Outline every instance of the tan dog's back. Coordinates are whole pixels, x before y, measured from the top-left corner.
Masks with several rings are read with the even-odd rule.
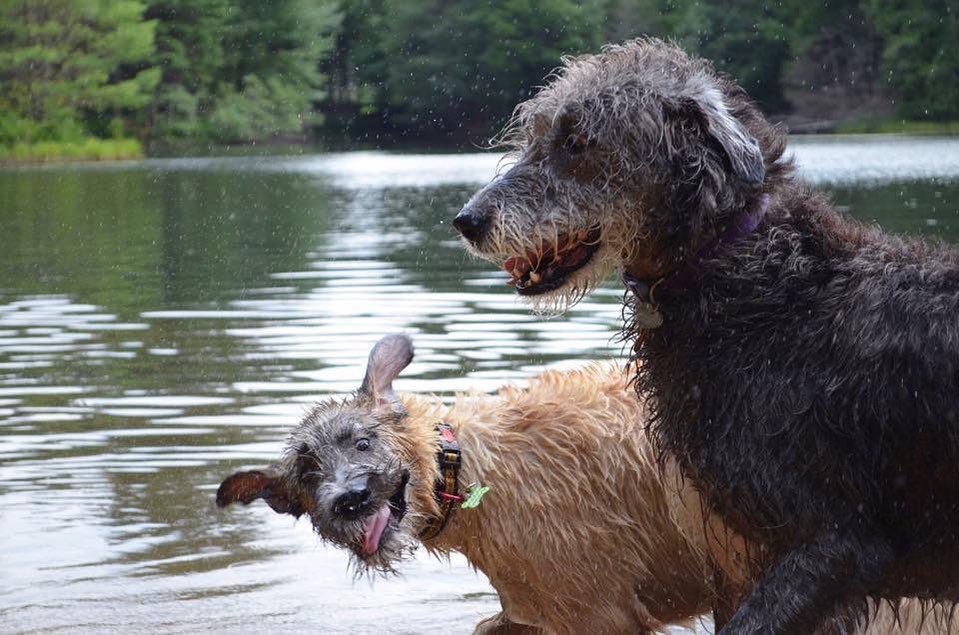
[[[406,399],[412,416],[448,420],[456,430],[464,450],[463,482],[492,488],[477,509],[456,511],[446,532],[426,546],[437,551],[458,550],[489,577],[500,596],[505,615],[513,623],[534,625],[555,633],[640,633],[663,629],[666,625],[689,624],[712,608],[714,596],[705,556],[710,550],[728,574],[746,584],[740,542],[714,517],[708,529],[704,526],[700,499],[694,489],[680,478],[676,467],[659,468],[645,429],[646,413],[622,368],[611,364],[595,364],[574,371],[547,371],[531,380],[528,388],[506,386],[494,395],[460,395],[451,407],[421,398]],[[898,630],[893,612],[884,605],[871,622],[868,633],[945,633],[942,620],[922,620],[923,612],[917,603],[905,602],[900,612],[903,631]],[[514,627],[488,622],[483,632],[517,632]]]
[[[710,597],[700,550],[690,545],[677,521],[683,518],[667,508],[667,488],[657,468],[643,428],[645,415],[621,370],[612,365],[594,365],[574,372],[546,372],[532,380],[528,389],[505,387],[495,396],[460,396],[448,413],[464,448],[464,478],[492,488],[477,510],[458,510],[448,536],[460,544],[446,546],[463,552],[473,564],[486,573],[499,592],[506,612],[515,621],[544,625],[557,632],[638,632],[692,619],[709,609]]]

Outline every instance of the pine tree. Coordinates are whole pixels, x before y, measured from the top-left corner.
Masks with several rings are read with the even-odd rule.
[[[16,141],[74,140],[91,133],[120,135],[150,101],[152,89],[159,79],[159,71],[148,64],[154,52],[154,22],[142,20],[144,5],[135,0],[5,0],[0,8],[0,143]]]
[[[162,73],[151,106],[151,117],[155,136],[163,138],[196,136],[202,133],[204,120],[212,109],[215,88],[225,60],[223,40],[230,11],[229,0],[149,0],[145,18],[157,21],[156,36],[157,54],[155,60]]]
[[[330,0],[276,0],[266,3],[261,0],[233,0],[224,35],[224,62],[217,87],[217,102],[209,119],[210,136],[223,141],[245,141],[284,135],[302,135],[308,128],[322,122],[315,105],[323,98],[324,77],[318,68],[333,46],[333,38],[340,21],[337,2]]]

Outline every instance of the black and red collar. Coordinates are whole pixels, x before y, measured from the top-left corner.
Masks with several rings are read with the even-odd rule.
[[[436,481],[434,492],[441,511],[441,517],[431,520],[420,534],[420,539],[431,539],[436,537],[446,526],[457,504],[462,503],[464,498],[459,492],[459,474],[462,463],[461,450],[451,425],[445,423],[441,423],[436,426],[439,439],[437,459],[441,477]]]

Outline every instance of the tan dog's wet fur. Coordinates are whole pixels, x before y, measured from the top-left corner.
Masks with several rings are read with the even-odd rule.
[[[669,469],[660,471],[645,432],[646,416],[622,370],[611,364],[596,364],[569,372],[547,371],[531,379],[528,389],[507,385],[494,394],[463,394],[449,404],[434,396],[392,393],[392,380],[413,357],[409,339],[393,337],[378,362],[375,349],[363,389],[346,401],[321,404],[291,436],[289,449],[281,462],[263,471],[238,473],[223,483],[217,500],[221,505],[267,496],[275,509],[309,514],[318,534],[354,551],[356,566],[391,570],[438,512],[432,490],[438,476],[436,423],[451,424],[462,450],[461,487],[480,484],[491,487],[477,509],[456,509],[441,534],[422,543],[432,554],[462,553],[472,565],[487,575],[500,597],[503,612],[478,624],[477,633],[647,633],[678,624],[692,625],[714,603],[705,555],[708,551],[735,554],[735,538],[715,522],[705,530],[698,495]],[[341,425],[341,418],[357,419],[364,407],[377,422],[375,444],[381,444],[392,470],[409,469],[405,498],[410,508],[383,539],[385,553],[364,554],[361,537],[327,536],[326,520],[308,509],[317,503],[296,498],[311,495],[291,470],[303,439]],[[941,621],[928,616],[923,628],[923,611],[907,601],[899,609],[900,630],[894,612],[884,604],[869,624],[868,633],[935,633]],[[270,475],[273,490],[252,490],[243,481],[251,474]],[[730,577],[739,575],[734,555],[720,565]],[[376,411],[389,407],[389,417]],[[386,368],[377,377],[376,364]]]

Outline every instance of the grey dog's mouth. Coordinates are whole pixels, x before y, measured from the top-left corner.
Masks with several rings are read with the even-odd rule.
[[[407,485],[409,481],[409,471],[403,473],[403,475],[397,488],[388,500],[365,520],[363,534],[363,543],[361,547],[362,554],[367,557],[373,556],[380,548],[385,538],[398,529],[407,511],[407,503],[405,494]]]
[[[539,295],[562,287],[572,274],[585,266],[600,247],[601,232],[599,228],[595,228],[575,235],[565,234],[560,235],[555,245],[550,246],[541,254],[533,250],[528,251],[526,255],[510,257],[504,263],[503,268],[511,277],[506,283],[515,288],[518,294],[526,296]]]
[[[390,508],[392,518],[398,524],[403,518],[407,511],[407,503],[405,495],[410,476],[409,472],[405,470],[398,487],[394,493],[390,498],[388,503]]]

